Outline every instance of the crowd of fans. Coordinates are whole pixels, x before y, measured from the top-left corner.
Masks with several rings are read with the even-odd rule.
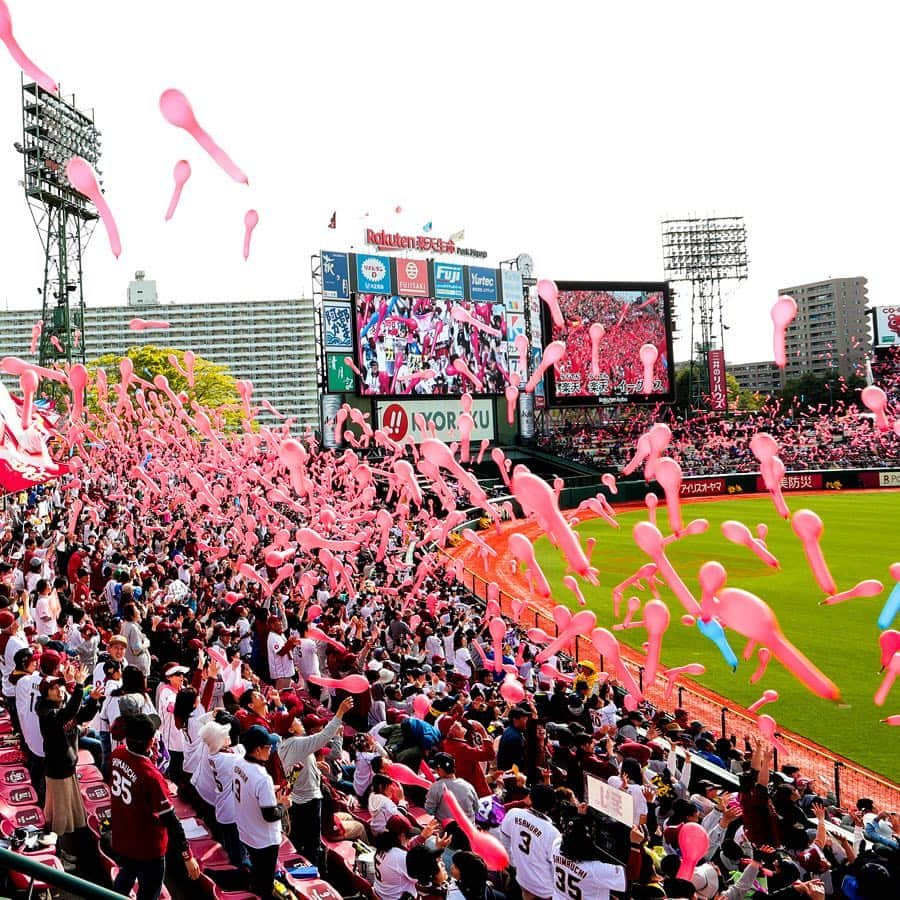
[[[650,409],[629,408],[627,415],[602,423],[578,421],[578,413],[570,420],[554,427],[550,433],[538,436],[539,446],[574,461],[612,469],[621,469],[633,455],[636,439],[656,421],[668,423],[674,436],[666,452],[680,464],[685,475],[697,476],[758,471],[759,465],[749,448],[749,438],[758,431],[770,432],[780,446],[780,456],[789,471],[887,467],[900,465],[900,439],[895,433],[879,431],[871,414],[852,397],[845,398],[837,378],[833,403],[810,405],[797,397],[792,404],[769,398],[758,411],[739,412],[727,417],[717,414],[682,416],[669,407],[657,406]],[[872,368],[877,383],[894,402],[900,397],[900,356],[894,354]]]
[[[518,675],[522,699],[505,701],[484,605],[455,583],[434,546],[446,541],[446,516],[433,494],[394,489],[372,475],[393,465],[385,454],[370,467],[363,453],[322,451],[309,439],[300,450],[301,463],[275,487],[274,433],[190,442],[185,429],[161,422],[155,435],[135,421],[132,440],[113,422],[68,479],[7,498],[0,550],[0,669],[4,704],[28,759],[30,776],[68,868],[82,866],[87,818],[78,784],[79,750],[89,753],[111,788],[111,817],[99,840],[116,862],[115,891],[159,897],[168,862],[171,878],[203,878],[183,823],[185,804],[207,825],[246,888],[261,897],[303,891],[282,869],[284,840],[345,896],[360,893],[378,900],[584,898],[823,896],[867,900],[889,896],[899,871],[900,818],[865,801],[843,811],[824,787],[789,765],[773,772],[771,747],[721,733],[679,709],[625,708],[623,689],[589,662],[557,655],[550,662],[573,680],[550,680],[534,662],[539,646],[507,619],[502,664]],[[586,787],[587,774],[628,800],[626,824],[601,815]],[[680,875],[680,833],[689,822],[703,826],[710,846],[698,864]],[[475,838],[492,835],[509,856],[502,866]]]

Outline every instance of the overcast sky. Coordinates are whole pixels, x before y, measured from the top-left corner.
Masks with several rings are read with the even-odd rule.
[[[868,276],[870,304],[896,303],[898,190],[896,10],[885,2],[495,2],[391,2],[179,0],[7,0],[21,47],[83,105],[94,108],[103,140],[105,194],[119,224],[124,250],[117,262],[99,228],[84,259],[88,305],[121,304],[134,269],[146,269],[165,301],[310,296],[310,254],[360,244],[366,225],[416,232],[429,219],[440,237],[465,226],[467,245],[487,249],[493,263],[527,250],[543,278],[612,280],[661,278],[660,219],[698,215],[746,216],[751,277],[728,301],[726,351],[729,362],[772,358],[769,309],[779,287],[832,276]],[[19,71],[0,45],[0,209],[4,210],[0,300],[11,308],[37,305],[43,254],[20,187],[22,157],[11,146],[21,133]],[[250,176],[249,188],[229,180],[185,133],[166,124],[158,110],[158,95],[169,86],[185,91],[200,122]],[[164,224],[175,161],[188,158],[194,171],[174,220]],[[249,263],[242,261],[243,215],[252,206],[261,214]],[[325,229],[337,209],[338,230]]]

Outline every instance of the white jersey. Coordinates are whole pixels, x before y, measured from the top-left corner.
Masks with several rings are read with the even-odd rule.
[[[157,696],[157,710],[161,720],[160,733],[166,747],[171,751],[184,752],[184,739],[183,732],[177,728],[174,718],[174,705],[177,694],[168,684],[162,684],[159,689]]]
[[[44,757],[43,738],[40,726],[40,721],[36,712],[37,705],[40,698],[39,687],[42,675],[38,672],[20,678],[15,686],[15,700],[23,737],[28,748],[34,756]]]
[[[579,861],[571,860],[561,854],[557,845],[552,858],[553,865],[552,900],[573,900],[573,898],[591,898],[591,900],[609,900],[611,890],[624,891],[626,887],[625,869],[621,866],[613,865],[594,860],[588,861]]]
[[[196,706],[188,718],[186,729],[181,731],[184,747],[183,767],[185,772],[193,774],[198,766],[201,748],[205,748],[205,744],[199,737],[199,732],[202,727],[213,718],[213,713],[205,713],[202,706]]]
[[[311,675],[320,676],[320,671],[316,640],[308,638],[302,638],[295,649],[297,668],[304,679]]]
[[[241,745],[237,747],[211,755],[207,754],[206,761],[212,772],[212,776],[215,787],[215,797],[214,801],[216,821],[222,824],[234,824],[237,819],[236,801],[232,785],[234,778],[234,766],[237,761],[242,758],[244,749]]]
[[[550,819],[526,808],[509,810],[499,828],[503,842],[508,849],[510,860],[516,871],[516,879],[521,887],[537,896],[544,896],[553,873],[552,857],[555,846],[561,835]]]
[[[377,900],[399,900],[405,892],[415,896],[417,891],[415,879],[409,877],[406,866],[406,851],[397,846],[382,854],[376,853],[374,861],[375,878],[373,887]]]
[[[285,646],[286,642],[285,636],[272,631],[267,638],[268,659],[270,676],[272,680],[283,678],[293,678],[296,670],[290,652],[279,656],[279,651]]]
[[[275,806],[277,802],[273,780],[266,770],[263,764],[248,759],[239,759],[234,763],[232,785],[235,802],[236,819],[240,840],[249,847],[261,849],[281,844],[282,830],[280,821],[269,822],[264,819],[261,812],[262,808]]]
[[[3,677],[3,696],[11,698],[16,695],[15,686],[10,683],[10,677],[15,668],[14,658],[16,653],[20,650],[27,648],[30,644],[19,634],[15,634],[10,637],[3,652],[0,656],[0,671]]]

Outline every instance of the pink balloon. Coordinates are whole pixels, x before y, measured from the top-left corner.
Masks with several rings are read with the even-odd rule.
[[[606,670],[614,669],[627,692],[635,698],[642,699],[642,694],[629,669],[625,666],[621,656],[620,644],[611,632],[603,628],[595,628],[591,633],[591,640],[598,652],[604,657]]]
[[[413,699],[413,712],[415,717],[419,719],[425,719],[431,708],[431,700],[424,694],[417,694]]]
[[[535,659],[535,663],[539,664],[549,659],[560,650],[572,643],[578,635],[586,635],[596,624],[596,616],[592,611],[582,610],[575,614],[565,629],[561,630],[559,635],[546,647],[542,649]]]
[[[472,852],[481,857],[484,861],[489,871],[504,871],[509,865],[509,857],[502,844],[491,835],[478,829],[472,820],[467,817],[461,808],[457,799],[451,791],[445,789],[442,796],[450,811],[452,816],[469,841]]]
[[[642,393],[646,395],[652,392],[653,384],[653,369],[658,358],[658,350],[656,346],[650,343],[645,343],[640,348],[639,353],[639,357],[643,367]]]
[[[633,529],[633,538],[638,547],[652,559],[659,571],[660,575],[665,581],[689,614],[696,616],[701,615],[701,608],[668,559],[665,553],[662,535],[657,527],[649,522],[637,522]]]
[[[709,849],[709,836],[705,830],[699,823],[687,822],[682,824],[678,834],[678,843],[681,854],[681,863],[677,874],[678,878],[690,881],[697,865],[703,858]]]
[[[477,318],[472,316],[465,308],[459,305],[454,305],[451,310],[451,316],[454,321],[464,323],[489,335],[496,337],[501,337],[501,331],[490,326],[484,322]]]
[[[106,229],[111,249],[117,259],[121,254],[121,243],[116,223],[109,207],[100,189],[95,173],[89,164],[79,156],[72,156],[66,165],[66,176],[74,189],[89,199],[97,209]]]
[[[753,703],[747,708],[749,713],[755,713],[764,705],[768,703],[775,702],[779,699],[779,695],[777,691],[773,690],[765,690],[759,699]]]
[[[880,665],[883,670],[886,667],[894,654],[900,651],[900,631],[889,629],[882,632],[879,637],[879,644],[881,652]]]
[[[36,372],[33,368],[28,368],[21,373],[19,377],[20,388],[22,392],[22,405],[21,416],[22,428],[26,430],[31,426],[34,396],[38,388],[39,382],[38,376]]]
[[[185,184],[192,174],[190,165],[187,160],[179,160],[176,164],[173,171],[175,186],[171,199],[165,215],[165,221],[169,221],[173,216],[180,200],[183,188]]]
[[[366,693],[370,686],[368,681],[363,675],[353,674],[339,679],[330,678],[322,676],[311,675],[307,677],[308,681],[331,689],[342,690],[350,694]],[[310,628],[308,633],[312,633],[315,629]]]
[[[521,467],[517,467],[511,480],[512,492],[521,505],[526,515],[533,515],[542,529],[548,534],[553,542],[563,554],[570,568],[577,574],[585,578],[593,584],[597,584],[597,570],[591,566],[581,546],[579,538],[565,520],[559,508],[559,502],[552,489],[545,480],[534,475]]]
[[[674,667],[665,671],[664,674],[667,680],[667,685],[665,695],[666,700],[670,699],[673,692],[676,681],[683,675],[701,675],[705,674],[706,670],[704,665],[700,663],[691,663],[678,667]]]
[[[670,527],[677,535],[683,528],[680,505],[680,494],[682,482],[682,471],[680,465],[674,460],[669,457],[663,457],[656,461],[654,469],[654,475],[656,480],[664,490]]]
[[[243,257],[245,261],[249,259],[251,237],[254,230],[259,222],[259,216],[256,210],[251,209],[246,212],[244,219],[244,230]]]
[[[849,599],[864,597],[865,598],[876,596],[884,591],[884,586],[882,582],[875,579],[866,579],[858,583],[851,588],[836,594],[830,596],[820,602],[820,605],[834,605]]]
[[[514,533],[509,536],[508,545],[509,551],[517,562],[525,565],[526,573],[533,584],[536,591],[543,597],[549,597],[551,593],[550,586],[536,558],[533,545],[529,538],[520,533]]]
[[[617,494],[618,490],[615,476],[610,473],[604,473],[601,477],[601,483],[609,489],[612,494]]]
[[[877,428],[883,432],[889,431],[891,426],[886,414],[886,410],[888,401],[885,392],[879,387],[874,385],[870,385],[862,389],[860,398],[863,403],[874,415]]]
[[[30,348],[29,352],[32,354],[36,353],[39,341],[43,328],[43,320],[39,320],[32,326],[32,334]]]
[[[601,374],[599,357],[600,349],[600,342],[605,334],[605,328],[601,323],[595,322],[590,325],[589,330],[589,335],[591,343],[591,373],[593,378],[599,378]]]
[[[791,527],[802,543],[805,555],[819,587],[828,595],[834,595],[837,591],[837,587],[825,561],[819,542],[824,531],[824,526],[819,516],[811,510],[803,509],[795,511],[791,519]]]
[[[786,364],[785,339],[787,328],[797,315],[796,301],[791,296],[781,295],[771,309],[771,316],[774,327],[774,353],[776,365],[783,369]]]
[[[494,655],[493,668],[495,672],[501,671],[503,666],[503,644],[506,634],[506,625],[502,618],[496,617],[490,620],[489,625],[489,632],[492,638]]]
[[[507,418],[508,424],[512,425],[515,420],[515,413],[519,392],[518,387],[509,384],[504,390],[507,407]]]
[[[892,687],[898,675],[900,675],[900,652],[895,652],[888,662],[883,680],[876,693],[874,699],[874,703],[878,706],[883,706]]]
[[[540,363],[527,382],[525,389],[526,393],[532,393],[542,378],[547,369],[556,364],[565,356],[567,348],[563,341],[554,341],[545,347]]]
[[[233,605],[240,600],[240,595],[233,591],[227,591],[225,594],[225,600],[228,605]]]
[[[549,682],[561,681],[570,684],[574,681],[574,676],[569,674],[563,673],[550,663],[543,663],[540,667],[539,671],[542,678]]]
[[[761,647],[758,652],[758,667],[750,679],[750,683],[757,683],[763,676],[768,666],[771,656],[771,652],[765,647]]]
[[[141,318],[134,318],[129,321],[129,328],[134,331],[140,331],[156,329],[164,330],[170,328],[171,324],[167,321],[161,320],[148,320]]]
[[[891,726],[900,726],[900,715],[893,715],[886,718],[887,719],[880,720],[881,724],[885,724]]]
[[[644,608],[644,625],[649,635],[649,647],[647,655],[645,675],[649,683],[653,683],[658,669],[661,650],[662,636],[668,628],[670,623],[670,614],[666,605],[660,601],[655,599],[648,602]]]
[[[161,95],[159,103],[162,115],[169,123],[188,132],[223,170],[232,178],[240,183],[249,184],[248,178],[234,163],[222,148],[218,146],[204,129],[199,125],[189,102],[183,93],[175,89],[168,89]]]
[[[511,609],[511,617],[512,622],[517,624],[526,606],[526,602],[518,598],[513,598],[510,603]]]
[[[452,360],[452,365],[455,371],[470,381],[479,393],[483,392],[484,388],[483,382],[470,370],[464,359],[458,357]]]
[[[766,603],[752,593],[736,588],[725,588],[720,591],[717,615],[722,624],[769,648],[777,660],[814,693],[827,699],[840,701],[840,689],[784,637],[774,613]]]
[[[522,701],[525,697],[525,689],[515,676],[511,674],[507,674],[500,687],[500,693],[503,699],[508,703],[514,705]]]
[[[770,716],[766,714],[761,714],[757,720],[757,725],[760,732],[780,754],[787,755],[788,751],[784,743],[776,737],[777,725],[774,719]]]
[[[558,301],[558,289],[555,283],[548,279],[540,279],[537,284],[538,294],[540,298],[547,306],[550,312],[553,323],[557,328],[561,329],[565,328],[565,320]]]
[[[586,606],[586,600],[582,592],[580,587],[574,577],[570,575],[563,576],[562,584],[574,594],[580,606]]]
[[[29,79],[34,81],[47,91],[56,94],[59,90],[57,83],[37,66],[33,62],[24,52],[19,45],[13,33],[12,19],[5,0],[0,0],[0,38],[4,43],[13,59]]]
[[[423,788],[427,790],[431,786],[432,782],[418,774],[404,764],[393,762],[383,761],[381,770],[384,774],[403,785],[416,786]]]
[[[761,541],[753,537],[748,527],[741,522],[733,520],[729,520],[722,523],[721,528],[723,535],[730,541],[748,548],[766,564],[775,569],[780,567],[777,559],[769,552]]]
[[[77,421],[81,419],[83,410],[83,406],[88,376],[86,367],[80,363],[76,363],[70,369],[68,374],[69,382],[72,392],[72,418]]]

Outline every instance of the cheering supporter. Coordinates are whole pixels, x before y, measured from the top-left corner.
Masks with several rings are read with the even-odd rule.
[[[95,698],[107,695],[97,719],[112,796],[112,847],[120,867],[116,890],[129,890],[137,879],[140,897],[159,895],[168,840],[176,853],[189,850],[167,791],[178,790],[179,816],[203,819],[245,886],[264,898],[288,883],[299,858],[352,895],[352,877],[334,860],[355,854],[348,837],[375,845],[372,891],[379,900],[439,896],[452,900],[515,898],[672,897],[817,896],[820,880],[834,900],[874,900],[880,869],[897,878],[898,821],[864,803],[856,812],[858,832],[834,836],[844,814],[833,795],[814,793],[799,771],[781,780],[766,746],[745,746],[680,712],[627,702],[619,680],[582,657],[577,665],[562,651],[553,660],[567,680],[551,679],[535,661],[541,645],[513,620],[504,621],[503,662],[523,688],[510,702],[491,664],[491,611],[454,581],[434,549],[454,511],[430,514],[445,498],[427,489],[420,503],[386,483],[391,447],[355,447],[343,457],[323,450],[311,439],[296,442],[306,456],[296,485],[280,471],[275,431],[245,458],[238,437],[196,443],[184,463],[174,449],[162,447],[142,471],[160,490],[131,474],[149,450],[97,447],[76,488],[52,499],[50,487],[26,494],[1,550],[27,561],[19,572],[26,595],[10,605],[16,569],[7,569],[9,596],[0,596],[0,666],[6,703],[16,707],[35,787],[46,764],[48,819],[65,834],[83,821],[74,792],[76,724],[96,715],[77,686],[67,698],[57,677],[68,652],[83,660],[80,638],[93,644]],[[745,425],[708,422],[698,453],[680,433],[677,452],[701,465],[726,457],[751,467]],[[72,567],[91,571],[74,612],[75,589],[57,586],[57,629],[42,646],[30,638],[28,605]],[[696,825],[706,832],[710,846],[688,878],[678,879],[680,836]],[[601,816],[584,774],[603,780],[604,794],[628,803],[630,827]],[[637,420],[614,452],[625,461],[645,420]],[[61,540],[75,495],[86,505],[71,526],[78,540]],[[470,826],[507,849],[509,866],[495,844],[470,841]],[[282,874],[278,851],[287,834],[290,863]],[[447,492],[463,506],[466,492],[454,481]],[[53,759],[44,758],[46,734],[53,733]],[[38,717],[30,709],[47,682]],[[730,446],[716,442],[716,428],[727,432]],[[199,872],[187,855],[189,876]]]

